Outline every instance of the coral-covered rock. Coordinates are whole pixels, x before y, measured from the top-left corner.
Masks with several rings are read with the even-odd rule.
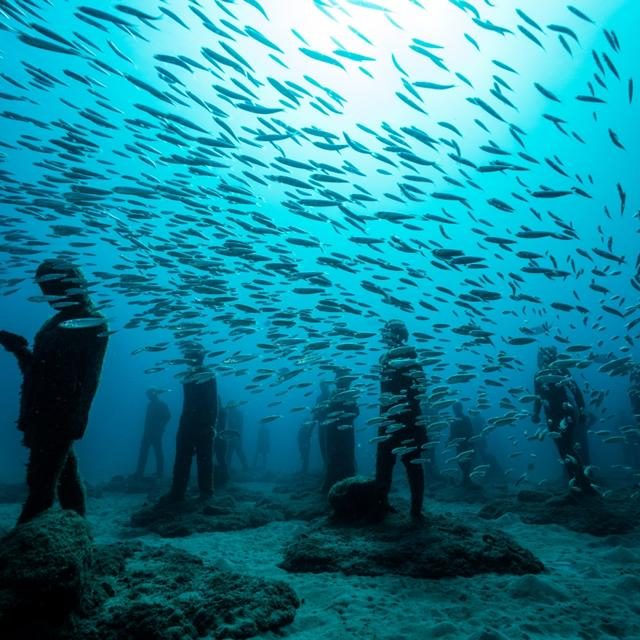
[[[560,495],[545,492],[526,490],[517,495],[492,501],[480,510],[479,515],[486,519],[496,519],[509,512],[518,514],[522,521],[529,524],[557,524],[568,529],[597,536],[604,536],[629,533],[636,527],[640,514],[640,510],[633,500],[628,500],[624,491],[612,495],[606,499],[598,497],[577,496],[565,493]]]
[[[387,512],[387,501],[385,492],[375,481],[361,476],[354,476],[335,483],[330,490],[328,496],[328,501],[332,511],[332,518],[339,522],[378,521],[383,519]]]
[[[40,638],[51,640],[181,640],[198,637],[226,640],[249,638],[277,631],[293,621],[299,602],[295,592],[284,582],[266,580],[217,569],[207,565],[197,556],[168,546],[151,547],[135,542],[93,547],[86,521],[72,512],[51,510],[14,530],[1,541],[0,554],[0,639],[9,640]]]
[[[519,545],[505,533],[476,526],[467,526],[454,519],[442,516],[432,518],[423,523],[409,523],[394,515],[388,518],[383,524],[355,527],[317,525],[304,532],[285,548],[284,559],[280,566],[289,572],[341,572],[345,574],[372,576],[391,574],[433,579],[458,576],[467,577],[483,573],[517,574],[540,573],[545,567],[533,554]]]
[[[62,624],[79,606],[88,580],[92,556],[91,536],[85,519],[70,511],[50,510],[24,524],[18,526],[0,541],[0,629],[12,628],[25,622],[33,627]]]
[[[266,580],[214,569],[195,556],[168,546],[157,548],[139,544],[126,547],[126,564],[110,577],[113,592],[91,616],[76,621],[76,637],[86,640],[120,640],[124,638],[143,638],[147,640],[178,640],[201,637],[227,639],[250,638],[271,631],[277,631],[293,621],[299,602],[295,592],[283,582]],[[108,560],[104,566],[112,575],[117,566],[118,551],[104,554]],[[105,575],[96,574],[95,581],[104,581]],[[115,545],[114,549],[121,549],[123,545]]]
[[[251,502],[237,501],[230,495],[220,495],[204,502],[194,499],[189,499],[178,502],[161,500],[154,504],[145,506],[131,516],[131,526],[146,529],[166,538],[184,537],[196,533],[238,530],[262,526],[270,522],[283,519],[283,514],[278,510]]]
[[[169,486],[167,479],[161,479],[154,476],[149,476],[141,477],[134,475],[127,476],[121,475],[115,475],[107,482],[95,487],[96,494],[108,493],[131,494],[148,494],[156,497],[163,491],[167,490]]]

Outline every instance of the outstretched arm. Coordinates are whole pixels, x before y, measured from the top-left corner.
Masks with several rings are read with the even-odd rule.
[[[22,374],[25,375],[31,363],[33,355],[31,350],[29,349],[28,342],[24,337],[14,333],[2,330],[0,333],[0,345],[15,356]]]

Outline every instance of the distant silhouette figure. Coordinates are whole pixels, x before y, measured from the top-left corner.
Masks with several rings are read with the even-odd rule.
[[[440,472],[437,453],[436,455],[436,443],[432,443],[432,446],[425,447],[422,452],[422,457],[425,461],[423,468],[426,483],[434,485],[445,482],[445,479]],[[424,401],[420,403],[421,409],[422,421],[426,424],[442,420],[439,414],[431,409],[429,403]]]
[[[227,461],[228,446],[227,435],[227,422],[228,418],[226,409],[223,405],[220,396],[218,396],[218,411],[214,441],[214,449],[215,461],[213,475],[214,473],[214,486],[222,488],[228,484],[229,476]]]
[[[426,428],[421,419],[420,395],[425,391],[425,380],[422,368],[417,362],[417,353],[414,347],[406,345],[409,335],[405,324],[397,319],[385,323],[382,333],[383,342],[388,346],[388,350],[381,358],[381,389],[380,412],[385,419],[378,432],[379,440],[377,447],[376,466],[376,480],[388,494],[391,488],[393,471],[397,454],[405,467],[411,494],[411,516],[417,519],[421,517],[424,494],[424,471],[422,465],[413,461],[422,458],[422,447],[427,441]],[[398,449],[404,452],[398,454]]]
[[[211,496],[213,491],[213,440],[218,408],[216,380],[212,372],[203,365],[205,352],[199,346],[186,353],[186,357],[192,365],[183,382],[184,401],[176,439],[176,453],[171,491],[168,496],[169,500],[180,501],[184,499],[189,480],[192,460],[195,453],[197,464],[197,477],[200,497],[205,499]]]
[[[557,350],[553,347],[541,347],[538,353],[538,370],[534,378],[534,383],[536,398],[532,419],[534,423],[540,422],[540,411],[544,407],[548,431],[553,434],[555,443],[570,480],[570,487],[590,496],[597,493],[585,474],[583,459],[576,447],[576,432],[581,429],[586,429],[582,424],[586,418],[584,398],[577,384],[568,371],[557,363]]]
[[[229,468],[234,457],[238,458],[244,472],[248,471],[248,465],[246,456],[243,447],[243,428],[244,422],[242,413],[236,405],[229,402],[226,406],[226,415],[227,423],[226,427],[227,439],[227,464]]]
[[[256,450],[252,467],[257,468],[259,459],[262,459],[262,468],[267,469],[267,462],[270,451],[270,433],[268,428],[265,424],[261,424],[258,430],[256,446]]]
[[[327,413],[328,403],[331,393],[331,382],[324,380],[320,382],[320,392],[313,410],[313,418],[317,427],[318,433],[318,441],[323,467],[326,467],[326,429],[325,420]]]
[[[473,435],[473,428],[470,418],[464,414],[461,402],[456,402],[453,406],[454,419],[450,423],[449,443],[455,442],[456,449],[458,456],[465,456],[458,459],[458,463],[462,473],[462,486],[473,489],[476,485],[470,480],[470,474],[473,467],[474,448],[471,442]]]
[[[478,464],[488,466],[484,475],[487,481],[498,484],[505,484],[505,479],[504,470],[493,453],[489,450],[486,436],[482,432],[486,425],[482,416],[477,415],[472,420],[474,430],[474,434],[476,458]]]
[[[354,421],[360,415],[356,399],[357,393],[350,389],[351,383],[354,378],[348,369],[339,369],[336,373],[335,390],[329,398],[327,410],[323,425],[326,430],[326,465],[323,491],[328,492],[335,483],[356,474]]]
[[[598,422],[598,417],[592,411],[585,411],[583,418],[578,424],[575,436],[575,443],[576,449],[580,455],[583,463],[586,467],[591,464],[591,454],[588,431]]]
[[[629,380],[629,398],[631,406],[636,422],[640,425],[640,364],[634,364],[631,370]]]
[[[305,475],[308,473],[309,467],[309,461],[311,445],[311,440],[315,423],[312,421],[306,421],[298,428],[297,439],[298,449],[301,462],[301,473]]]
[[[80,270],[67,260],[45,260],[37,269],[36,281],[57,313],[45,323],[35,337],[33,351],[29,349],[27,339],[15,334],[0,330],[0,344],[16,357],[23,377],[18,428],[24,435],[23,441],[30,451],[27,473],[28,495],[18,522],[23,523],[52,507],[57,493],[62,509],[71,509],[84,516],[86,510],[84,490],[78,471],[73,442],[83,437],[86,428],[90,409],[98,384],[108,340],[106,320],[95,308],[90,301],[85,280]]]
[[[640,364],[634,364],[630,374],[628,395],[635,423],[637,428],[635,432],[630,432],[627,437],[629,444],[627,454],[627,458],[631,466],[636,469],[640,469],[640,436],[638,432],[640,429]]]
[[[156,462],[156,478],[162,478],[164,471],[164,458],[162,446],[162,439],[165,428],[170,419],[171,415],[167,404],[159,398],[160,391],[156,389],[149,389],[147,392],[147,397],[149,401],[146,412],[144,429],[140,447],[137,467],[135,477],[139,478],[143,478],[150,448],[153,449]]]

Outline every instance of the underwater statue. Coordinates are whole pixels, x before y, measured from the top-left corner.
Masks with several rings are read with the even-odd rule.
[[[341,368],[336,371],[335,388],[327,403],[327,411],[323,426],[326,431],[326,455],[325,476],[322,489],[327,494],[335,483],[355,475],[356,471],[355,454],[355,439],[354,422],[359,414],[355,391],[350,389],[354,377],[348,369]]]
[[[156,478],[162,478],[164,471],[164,458],[162,446],[162,439],[166,426],[170,419],[171,415],[167,404],[158,397],[162,390],[152,389],[147,390],[147,397],[149,401],[147,406],[144,429],[140,447],[137,467],[135,477],[139,478],[143,478],[150,448],[153,449],[156,462]]]
[[[219,395],[217,399],[218,410],[213,445],[215,462],[213,472],[214,484],[215,488],[227,486],[229,479],[229,474],[227,461],[228,447],[227,433],[228,425],[228,416],[226,407],[223,404]]]
[[[544,408],[548,431],[552,434],[557,448],[568,475],[570,488],[585,495],[596,495],[597,491],[593,487],[585,473],[583,458],[576,445],[578,431],[587,429],[584,424],[586,417],[584,397],[576,382],[558,360],[557,348],[551,347],[540,347],[538,354],[538,370],[533,378],[536,397],[532,418],[534,423],[539,423],[541,409]]]
[[[192,348],[184,355],[191,364],[191,368],[183,380],[183,406],[176,438],[176,451],[171,491],[165,499],[171,501],[180,501],[184,499],[189,481],[192,459],[195,454],[197,463],[197,478],[200,497],[205,500],[213,495],[213,441],[218,409],[217,383],[214,374],[203,365],[205,353],[200,346]]]
[[[589,440],[589,431],[598,423],[598,418],[596,414],[591,411],[586,411],[584,418],[580,423],[575,435],[575,445],[577,450],[580,454],[583,463],[585,467],[591,465],[591,450]]]
[[[326,466],[326,431],[325,420],[327,413],[328,401],[331,394],[331,382],[324,380],[320,382],[320,392],[313,410],[313,419],[317,425],[318,435],[318,443],[323,466]]]
[[[505,484],[505,472],[494,454],[489,448],[486,435],[483,433],[486,426],[484,418],[480,415],[476,415],[471,419],[474,430],[474,446],[477,463],[486,467],[486,472],[478,474],[491,483],[500,484]]]
[[[71,509],[84,516],[86,510],[84,489],[79,474],[73,443],[84,436],[92,402],[97,389],[108,340],[108,330],[105,318],[95,309],[90,300],[85,279],[78,268],[66,260],[52,259],[43,262],[37,269],[36,280],[42,292],[57,313],[45,323],[37,333],[31,351],[25,338],[5,331],[0,332],[0,344],[16,357],[23,376],[18,427],[23,433],[23,442],[30,452],[27,468],[28,495],[18,522],[24,523],[50,508],[54,502],[56,493],[63,509]]]
[[[449,443],[455,443],[457,454],[458,464],[462,473],[462,486],[466,488],[477,488],[470,478],[470,474],[473,466],[475,451],[471,439],[474,435],[473,428],[470,418],[464,414],[463,406],[460,402],[456,402],[452,407],[454,416],[450,423]]]
[[[229,468],[234,457],[238,458],[244,472],[248,471],[248,465],[243,446],[243,430],[244,422],[243,415],[239,408],[233,403],[227,403],[225,408],[226,414],[227,451],[226,456],[227,465]]]
[[[388,498],[392,482],[393,470],[398,454],[406,470],[411,496],[411,516],[415,519],[421,518],[424,493],[424,471],[422,465],[414,462],[422,457],[422,447],[427,441],[426,429],[421,416],[420,396],[424,393],[426,384],[423,369],[417,362],[417,353],[414,347],[407,345],[409,334],[405,324],[399,320],[393,320],[386,323],[382,331],[382,340],[389,349],[380,359],[381,373],[380,389],[381,391],[380,414],[386,421],[379,427],[376,457],[376,479],[379,485],[384,488]]]
[[[270,432],[266,424],[261,424],[258,429],[255,454],[252,467],[257,468],[259,460],[262,459],[262,468],[266,471],[268,458],[270,451]]]
[[[634,364],[631,370],[629,378],[629,386],[628,395],[636,427],[636,431],[630,431],[627,437],[629,445],[628,447],[627,456],[629,463],[634,469],[640,469],[640,364]]]
[[[302,423],[297,432],[297,439],[298,451],[300,456],[301,466],[301,472],[304,476],[308,473],[309,467],[309,462],[311,446],[311,441],[315,424],[311,419]]]

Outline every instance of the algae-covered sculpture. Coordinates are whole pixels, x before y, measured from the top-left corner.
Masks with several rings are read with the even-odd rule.
[[[27,473],[28,495],[18,522],[24,523],[52,506],[57,492],[61,506],[65,509],[72,509],[81,515],[85,514],[85,497],[72,444],[84,435],[92,402],[97,389],[108,340],[106,320],[93,306],[88,295],[86,281],[78,268],[66,260],[51,259],[43,262],[37,269],[36,280],[47,300],[58,312],[44,324],[35,337],[33,349],[29,349],[28,341],[19,335],[4,331],[0,331],[0,344],[16,357],[23,376],[18,429],[24,433],[23,442],[30,451]]]

